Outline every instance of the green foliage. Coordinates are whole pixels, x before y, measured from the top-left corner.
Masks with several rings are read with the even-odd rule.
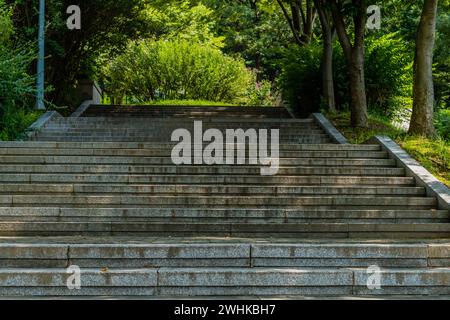
[[[434,68],[434,74],[435,94],[436,104],[438,108],[445,108],[450,109],[450,56],[449,52],[450,42],[450,13],[440,13],[437,24],[437,34],[436,47],[434,59],[435,63]]]
[[[29,107],[33,105],[34,91],[34,78],[29,75],[27,71],[33,59],[33,52],[23,47],[17,48],[13,46],[10,37],[14,32],[11,21],[11,9],[5,5],[4,1],[0,0],[0,26],[7,28],[2,30],[0,41],[0,140],[8,140],[16,138],[22,132],[34,121],[36,115]]]
[[[260,106],[272,106],[276,104],[276,96],[274,92],[273,86],[271,82],[267,80],[263,80],[259,82],[256,82],[256,78],[249,87],[246,95],[246,99],[245,104],[249,105]]]
[[[369,110],[374,113],[390,118],[398,117],[404,109],[412,106],[412,74],[413,54],[409,51],[405,42],[397,37],[397,34],[389,34],[385,35],[368,37],[366,41],[365,70],[366,88],[366,92]],[[337,100],[344,109],[348,106],[350,97],[348,93],[349,82],[342,50],[339,46],[335,46],[334,53],[334,76]]]
[[[0,46],[0,102],[3,106],[3,108],[10,107],[23,107],[26,105],[27,99],[31,97],[34,92],[34,79],[28,75],[27,70],[32,59],[31,53],[23,49],[15,49],[4,46]]]
[[[242,103],[252,79],[251,74],[245,67],[244,62],[224,55],[217,49],[181,40],[171,41],[148,41],[130,45],[127,51],[112,62],[108,67],[105,73],[108,77],[106,84],[107,89],[114,96],[120,99],[126,96],[130,96],[137,102],[144,102],[160,98],[169,99],[190,99]]]
[[[147,24],[141,15],[145,2],[141,0],[46,0],[46,82],[52,85],[55,90],[51,93],[46,95],[46,99],[59,105],[76,107],[80,101],[73,90],[77,79],[88,77],[93,78],[105,61],[114,56],[125,48],[129,39],[135,39],[139,37],[147,37],[152,31],[151,26]],[[15,42],[25,44],[36,42],[38,22],[38,9],[39,1],[5,0],[9,3],[14,3]],[[81,10],[81,30],[69,30],[66,25],[66,20],[69,16],[65,10],[71,5],[79,5]]]
[[[10,109],[2,116],[0,126],[0,141],[9,141],[22,138],[26,129],[38,119],[43,113],[42,111],[33,110],[21,108],[19,109]]]
[[[13,33],[13,26],[11,18],[12,12],[12,10],[6,6],[4,0],[0,0],[0,45],[4,45],[7,41],[8,42]]]
[[[412,104],[412,65],[413,57],[403,41],[395,38],[396,34],[390,34],[377,37],[369,37],[366,41],[366,58],[365,67],[367,100],[368,99],[369,111],[391,118],[398,116],[401,111]],[[301,115],[306,115],[319,109],[321,104],[320,100],[322,81],[321,63],[322,55],[322,47],[320,43],[314,42],[306,47],[291,46],[282,61],[282,72],[279,80],[283,93],[284,98],[299,110]],[[342,50],[338,43],[334,44],[334,75],[336,100],[343,110],[350,104],[349,83],[346,65]]]
[[[223,0],[206,0],[207,5],[214,10],[216,18],[217,33],[225,37],[225,44],[223,51],[228,54],[243,56],[248,66],[258,71],[257,77],[259,82],[262,79],[270,79],[272,82],[278,74],[278,67],[274,62],[282,57],[283,50],[292,40],[292,34],[286,21],[276,1],[270,0],[243,0],[239,1]]]
[[[450,142],[450,109],[441,109],[436,112],[435,121],[436,129],[440,137],[449,142]]]
[[[292,45],[286,50],[284,59],[281,60],[281,72],[278,84],[282,90],[284,99],[294,107],[295,112],[302,116],[306,116],[313,112],[318,111],[320,107],[321,85],[321,74],[320,70],[321,52],[321,47],[318,43],[314,43],[307,47],[300,47],[296,45]]]
[[[366,42],[366,62],[365,66],[366,78],[366,86],[369,109],[375,113],[381,114],[389,118],[397,116],[401,110],[412,105],[412,90],[413,74],[412,70],[413,60],[413,56],[406,46],[404,41],[396,39],[396,34],[389,34],[379,37],[369,37]]]
[[[189,1],[178,1],[156,2],[148,5],[143,14],[148,24],[152,25],[158,38],[169,40],[177,39],[200,43],[219,48],[223,47],[224,36],[215,36],[216,21],[213,10],[200,3],[194,4]]]

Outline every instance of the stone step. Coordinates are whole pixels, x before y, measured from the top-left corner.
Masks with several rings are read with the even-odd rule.
[[[58,121],[54,120],[46,125],[42,130],[57,131],[67,130],[75,132],[89,130],[97,132],[119,131],[126,132],[141,132],[168,133],[181,128],[186,129],[193,133],[195,122],[190,120],[186,121],[173,121],[169,122],[156,120],[136,122],[138,119],[131,121],[124,120],[115,122],[107,121],[85,122]],[[286,123],[282,122],[213,122],[202,120],[201,127],[203,131],[210,129],[218,129],[224,134],[226,129],[235,130],[242,129],[245,131],[252,129],[258,131],[262,129],[272,130],[277,128],[281,133],[285,132],[290,133],[302,133],[313,132],[324,133],[323,128],[315,123],[300,123],[290,122]]]
[[[197,209],[193,208],[86,208],[43,207],[0,207],[0,221],[27,221],[70,222],[85,221],[124,222],[134,222],[139,221],[148,222],[152,221],[159,222],[195,222],[201,221],[210,223],[223,222],[237,223],[264,222],[270,223],[325,222],[348,223],[357,222],[372,223],[387,222],[391,223],[424,222],[449,222],[450,214],[447,210],[418,210],[414,209],[406,210],[391,210],[387,209],[375,210],[359,210],[355,209],[343,210],[331,209],[327,210],[307,209],[256,208],[252,209],[232,208]]]
[[[145,143],[129,142],[123,143],[113,142],[109,143],[97,142],[69,142],[65,143],[55,142],[27,141],[20,142],[14,141],[0,141],[0,153],[3,154],[11,152],[50,152],[52,153],[64,150],[67,152],[85,152],[83,154],[89,154],[89,152],[124,152],[128,153],[137,152],[143,152],[154,149],[171,150],[176,143]],[[380,145],[357,145],[347,144],[343,145],[335,144],[297,145],[290,144],[286,145],[280,144],[280,150],[293,151],[308,151],[337,152],[335,151],[343,152],[348,151],[352,152],[373,151],[381,151]]]
[[[185,175],[189,174],[196,175],[257,175],[261,176],[261,168],[256,166],[206,166],[202,165],[194,166],[156,165],[88,165],[66,164],[47,165],[9,164],[3,164],[0,168],[0,173],[75,173],[122,174],[153,174],[176,175]],[[294,166],[288,167],[279,167],[277,175],[329,175],[352,176],[405,176],[405,168],[359,167],[298,167]]]
[[[431,197],[393,196],[357,196],[349,195],[288,197],[290,196],[262,196],[256,195],[251,197],[245,196],[225,195],[155,195],[151,194],[131,195],[75,195],[47,194],[31,195],[21,194],[6,195],[2,194],[0,197],[0,205],[13,207],[20,206],[38,205],[43,206],[79,206],[83,207],[126,206],[140,206],[144,205],[159,206],[217,206],[221,207],[226,206],[235,206],[250,207],[258,206],[277,207],[284,206],[288,207],[315,206],[329,206],[337,209],[340,207],[353,207],[363,209],[367,207],[372,207],[373,209],[382,208],[388,206],[392,208],[413,207],[417,209],[431,209],[436,207],[437,203],[436,199]]]
[[[156,141],[166,141],[170,143],[172,132],[162,133],[156,134],[150,131],[147,132],[143,131],[134,133],[108,132],[85,131],[81,132],[55,131],[49,131],[45,130],[38,134],[39,139],[61,138],[65,137],[76,138],[89,138],[94,137],[100,139],[117,138],[130,139],[134,138],[139,139],[147,138]],[[296,133],[280,132],[279,139],[280,142],[291,140],[305,141],[316,140],[321,141],[330,137],[326,134],[320,133],[300,132]]]
[[[0,193],[7,194],[17,193],[22,194],[30,193],[35,194],[62,194],[66,193],[75,194],[140,194],[157,195],[155,194],[168,195],[188,194],[195,195],[247,195],[258,194],[294,196],[299,195],[387,195],[410,196],[425,196],[425,188],[421,187],[404,187],[368,186],[364,188],[359,187],[339,186],[227,186],[195,185],[122,185],[100,184],[98,185],[86,184],[3,184],[0,187]]]
[[[138,164],[155,165],[153,164],[169,165],[174,163],[171,157],[147,157],[125,156],[105,156],[77,155],[73,156],[37,155],[8,155],[4,156],[0,155],[0,161],[3,165],[10,164],[98,164]],[[279,158],[280,166],[347,166],[386,167],[393,167],[397,164],[394,159],[361,159],[317,158]],[[200,158],[194,158],[193,163]],[[246,158],[246,165],[250,161]]]
[[[156,237],[206,237],[273,238],[322,239],[326,238],[349,239],[423,239],[448,239],[450,235],[450,223],[444,223],[381,223],[377,224],[355,223],[223,223],[180,223],[158,222],[137,222],[133,223],[113,222],[44,222],[38,221],[28,222],[0,221],[0,237],[61,236],[90,236],[103,237],[107,236]]]
[[[47,132],[56,132],[65,131],[74,133],[85,132],[94,132],[98,133],[107,132],[105,133],[117,132],[133,134],[145,132],[149,132],[165,134],[169,132],[169,136],[174,130],[182,128],[194,132],[194,122],[178,123],[153,123],[150,125],[147,123],[140,123],[135,126],[131,123],[114,123],[110,124],[106,123],[101,124],[95,123],[81,123],[77,124],[65,123],[58,123],[50,122],[43,130]],[[269,130],[278,129],[280,134],[287,133],[293,134],[298,133],[325,133],[323,129],[319,126],[314,124],[302,125],[288,125],[286,126],[281,123],[225,123],[202,122],[201,127],[203,131],[210,129],[218,129],[225,135],[227,130],[235,130],[242,129],[246,131],[253,128],[258,134],[258,130],[265,129]]]
[[[130,121],[125,120],[121,122],[102,121],[96,122],[89,122],[51,121],[44,127],[49,130],[60,129],[64,129],[78,131],[89,129],[102,131],[109,130],[118,130],[136,132],[143,130],[147,131],[164,132],[172,131],[179,128],[183,128],[193,130],[195,122],[191,120],[182,121],[176,120],[169,122],[165,120],[161,121],[152,119],[148,121],[144,121],[136,122],[137,119]],[[205,120],[201,120],[201,125],[203,130],[214,128],[223,131],[226,129],[253,129],[257,130],[262,129],[280,129],[280,131],[293,132],[306,132],[310,130],[315,130],[323,132],[322,127],[315,123],[277,122],[278,121],[270,122],[228,121],[221,122]]]
[[[4,155],[42,155],[55,156],[59,155],[74,156],[112,156],[139,157],[171,157],[172,148],[156,149],[94,149],[90,150],[84,149],[9,149],[0,149],[0,154]],[[387,152],[381,151],[313,151],[287,150],[280,149],[279,154],[280,158],[294,158],[309,159],[326,158],[349,159],[387,159],[388,155]],[[246,148],[246,157],[248,154],[248,148]],[[224,152],[224,157],[226,156],[226,152]],[[1,152],[4,150],[8,150],[9,151]]]
[[[341,185],[365,186],[369,185],[388,186],[414,186],[415,182],[413,177],[409,177],[343,176],[280,176],[236,175],[154,175],[110,174],[93,173],[89,174],[55,174],[53,173],[41,174],[32,173],[28,174],[19,173],[9,174],[4,173],[0,175],[0,182],[41,183],[96,183],[135,184],[219,184],[264,185],[268,184],[299,185],[332,185],[336,184]]]
[[[82,275],[82,285],[80,290],[69,290],[66,285],[70,274],[64,269],[36,269],[2,268],[0,272],[0,295],[5,296],[158,296],[180,297],[197,296],[262,296],[285,295],[332,296],[368,295],[446,295],[450,294],[450,268],[436,268],[384,269],[381,273],[382,285],[380,290],[368,290],[369,275],[366,268],[211,268],[150,268],[101,270],[97,269],[84,269]]]
[[[392,267],[424,268],[431,267],[446,267],[450,261],[450,242],[432,242],[418,243],[396,242],[385,241],[381,243],[371,242],[360,243],[338,240],[309,241],[301,243],[285,240],[270,243],[266,240],[250,239],[217,239],[207,242],[192,238],[182,238],[170,241],[150,238],[124,238],[99,241],[95,238],[85,238],[81,241],[77,238],[29,238],[12,243],[6,238],[0,244],[0,261],[3,268],[63,268],[74,265],[84,268],[110,268],[217,267],[240,267],[244,268],[267,267],[316,267],[320,268],[345,267],[366,267],[370,265],[377,265],[381,268]]]
[[[126,124],[130,126],[147,124],[151,123],[152,125],[161,126],[165,125],[172,126],[178,126],[181,128],[187,125],[193,126],[194,121],[202,121],[204,126],[216,124],[223,125],[228,125],[232,127],[247,126],[272,126],[289,127],[318,126],[316,122],[312,119],[286,119],[243,118],[240,119],[224,117],[202,117],[194,119],[186,118],[185,119],[179,118],[173,119],[162,117],[154,117],[150,118],[142,117],[125,117],[89,117],[69,118],[56,118],[52,120],[51,124],[62,125],[88,125],[92,124],[97,125],[104,125],[113,124],[122,125]]]
[[[40,141],[58,141],[81,142],[101,141],[108,142],[140,142],[138,141],[147,142],[151,142],[170,141],[170,137],[155,137],[154,135],[129,137],[127,136],[99,136],[95,135],[85,136],[77,136],[65,134],[57,135],[47,135],[44,133],[37,135],[36,139]],[[281,143],[295,143],[306,144],[329,143],[331,140],[326,136],[319,137],[307,136],[304,137],[287,138],[281,137],[280,140]]]

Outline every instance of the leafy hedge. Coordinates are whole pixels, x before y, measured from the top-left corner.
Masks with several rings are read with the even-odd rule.
[[[450,142],[450,109],[441,109],[443,110],[438,110],[435,114],[436,122],[435,120],[436,128],[436,129],[440,137],[445,140],[449,142]]]
[[[137,102],[145,102],[157,99],[167,99],[174,100],[181,99],[217,101],[236,103],[240,103],[244,101],[249,87],[253,79],[252,73],[246,69],[244,62],[224,55],[220,50],[207,46],[182,40],[176,40],[162,41],[148,41],[130,45],[127,51],[112,62],[105,71],[106,77],[105,81],[107,92],[119,100],[126,96]]]

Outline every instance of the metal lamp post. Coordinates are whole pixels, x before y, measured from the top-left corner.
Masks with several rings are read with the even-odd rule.
[[[37,68],[37,82],[36,105],[36,109],[41,110],[45,110],[44,95],[44,79],[45,73],[44,69],[45,65],[44,61],[45,57],[45,0],[39,0],[39,23],[38,42],[39,48]]]

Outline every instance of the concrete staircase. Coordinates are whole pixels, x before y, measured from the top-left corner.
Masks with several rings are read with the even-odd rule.
[[[80,118],[53,118],[34,139],[38,141],[0,143],[0,296],[60,296],[67,295],[90,296],[315,296],[394,295],[450,295],[450,237],[449,210],[439,209],[436,198],[431,197],[378,145],[331,144],[333,140],[314,119],[292,119],[283,108],[189,107],[138,107],[128,108],[91,106]],[[261,176],[259,167],[253,165],[179,166],[172,165],[170,135],[177,128],[192,129],[194,120],[202,120],[204,129],[280,128],[280,170],[276,176]],[[66,286],[68,266],[81,267],[81,290],[69,290]],[[368,266],[380,267],[381,289],[369,289]]]

